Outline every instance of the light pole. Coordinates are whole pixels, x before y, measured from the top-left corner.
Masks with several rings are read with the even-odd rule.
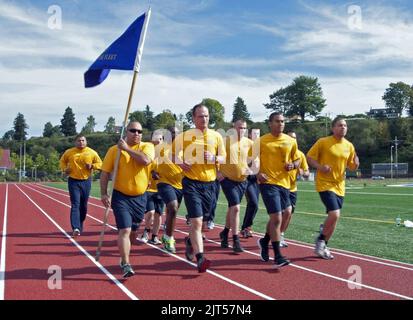
[[[393,150],[394,146],[392,145],[391,144],[391,148],[390,161],[391,165],[390,169],[391,173],[391,179],[393,179]]]
[[[22,176],[22,144],[20,144],[19,161],[19,183],[21,182]]]
[[[398,178],[398,144],[399,140],[397,140],[397,135],[395,138],[395,161],[396,177],[396,182]]]

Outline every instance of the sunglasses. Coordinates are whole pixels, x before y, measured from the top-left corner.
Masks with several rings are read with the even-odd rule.
[[[128,131],[132,133],[136,133],[141,134],[143,133],[143,130],[137,129],[129,129]]]

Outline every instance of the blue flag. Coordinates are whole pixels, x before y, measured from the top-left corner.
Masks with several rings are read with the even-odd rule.
[[[106,79],[111,69],[126,70],[134,70],[139,72],[143,48],[146,35],[146,31],[150,16],[151,10],[150,8],[146,13],[137,18],[120,37],[109,46],[97,59],[84,74],[85,87],[87,88],[96,86],[102,83]]]

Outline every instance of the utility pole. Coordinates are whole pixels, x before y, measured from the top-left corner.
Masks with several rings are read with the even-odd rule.
[[[398,140],[397,135],[394,140],[391,140],[391,142],[393,145],[391,147],[391,162],[393,159],[392,152],[393,146],[395,149],[395,159],[394,163],[395,175],[396,181],[398,177],[398,146],[402,141],[403,140]],[[393,173],[393,171],[390,172]],[[393,166],[392,167],[393,169]]]
[[[25,160],[26,152],[26,143],[24,140],[23,159],[23,176],[25,179],[26,175],[26,158]]]
[[[393,150],[394,146],[392,145],[391,146],[390,162],[391,166],[390,168],[391,176],[391,181],[393,178]]]
[[[21,182],[22,168],[22,146],[20,143],[19,152],[19,182]]]

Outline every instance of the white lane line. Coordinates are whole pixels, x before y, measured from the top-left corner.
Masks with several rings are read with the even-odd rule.
[[[6,244],[7,228],[7,224],[8,202],[8,184],[6,184],[5,200],[4,209],[3,225],[2,234],[2,243],[1,247],[0,266],[0,301],[4,300],[5,298],[5,274],[6,252]]]
[[[346,192],[346,196],[348,194],[367,195],[374,195],[395,196],[412,196],[412,194],[396,193],[384,193],[366,192],[353,192],[349,191],[351,192]],[[306,190],[300,189],[299,192],[316,193],[316,191],[314,190]]]
[[[337,255],[341,255],[347,257],[361,260],[387,266],[406,270],[413,271],[413,265],[408,263],[391,260],[378,257],[375,257],[359,253],[355,253],[353,252],[340,249],[330,248],[330,250]],[[44,186],[36,185],[43,190],[61,195],[67,197],[68,197],[67,192],[61,189],[49,186]],[[295,240],[291,240],[287,239],[289,244],[310,249],[313,250],[313,247],[303,242]],[[89,202],[90,205],[104,209],[104,207],[93,203]],[[263,234],[258,232],[254,232],[254,236],[263,235]],[[177,216],[178,219],[185,220],[183,217]],[[223,228],[224,226],[216,224],[217,227]],[[61,192],[57,192],[49,189],[55,189]],[[98,198],[91,196],[91,198],[99,200]],[[392,264],[394,263],[402,264],[403,265]],[[379,260],[373,260],[377,258]]]
[[[19,187],[16,185],[17,188],[42,212],[55,226],[58,229],[88,258],[111,280],[132,300],[138,300],[140,299],[136,296],[112,275],[106,268],[102,266],[99,262],[95,261],[94,257],[92,256],[76,241],[52,218],[35,202]]]
[[[382,293],[390,295],[409,300],[413,300],[413,297],[406,296],[390,291],[371,286],[359,283],[356,284],[355,282],[347,279],[342,278],[326,273],[315,270],[294,264],[289,264],[293,267],[313,273],[330,278],[353,285],[358,285],[361,287]],[[255,256],[259,257],[259,254],[246,250],[245,252]],[[177,229],[174,230],[186,235],[188,234],[187,232]],[[214,244],[221,245],[217,242],[209,239],[206,240]],[[47,195],[44,195],[58,202],[61,202]],[[179,257],[177,257],[183,261],[187,262],[187,261]],[[159,250],[164,251],[154,246],[153,246]],[[195,264],[189,263],[193,266]],[[40,193],[42,192],[35,190]]]
[[[291,263],[288,265],[302,270],[303,270],[323,276],[327,277],[343,282],[345,282],[352,285],[353,286],[358,286],[375,291],[386,294],[409,300],[413,300],[413,297],[406,296],[390,291],[371,286],[360,283],[357,283],[353,281],[335,276],[330,274],[305,267]],[[244,252],[248,253],[255,256],[260,257],[260,255],[254,252],[247,250],[244,249]],[[207,241],[215,244],[220,245],[220,243],[213,240],[211,240],[207,238]],[[187,232],[179,230],[180,229],[176,229],[174,230],[183,234],[188,234]],[[270,260],[275,260],[272,258],[270,258]]]
[[[315,270],[294,264],[289,264],[292,266],[299,269],[303,270],[323,276],[331,278],[340,281],[348,283],[355,285],[355,282],[326,273]],[[412,300],[413,300],[413,298],[411,297],[406,296],[390,291],[363,284],[356,283],[358,284],[356,285],[362,286],[361,287],[382,293],[398,297],[403,299]],[[259,254],[246,250],[245,252],[259,257]],[[183,234],[187,235],[189,233],[179,230],[180,229],[176,229],[174,230]],[[209,239],[206,240],[208,241],[215,244],[219,245],[221,244],[217,242]],[[188,261],[181,259],[183,258],[178,257],[178,258],[183,260],[183,261],[187,262]],[[163,251],[163,250],[153,246],[153,247]],[[54,199],[51,196],[50,199]],[[377,262],[373,260],[372,260],[372,262]],[[64,194],[58,193],[62,195]],[[195,264],[189,263],[193,265]],[[398,267],[400,266],[396,266],[394,267]],[[271,260],[273,260],[272,257]],[[365,260],[367,259],[362,259]]]
[[[207,269],[207,273],[208,273],[227,282],[240,288],[244,290],[260,297],[267,300],[275,300],[275,298],[271,297],[253,289],[233,280],[226,277],[216,272]],[[153,245],[147,243],[145,244],[149,246],[171,256],[196,268],[198,266],[194,263],[190,262],[183,258],[177,255],[168,252],[154,245]],[[65,206],[70,207],[70,206],[52,197],[26,185],[24,186],[28,188],[53,200]],[[88,214],[88,216],[98,222],[102,223],[104,222]],[[109,227],[115,230],[118,229],[108,224]]]

